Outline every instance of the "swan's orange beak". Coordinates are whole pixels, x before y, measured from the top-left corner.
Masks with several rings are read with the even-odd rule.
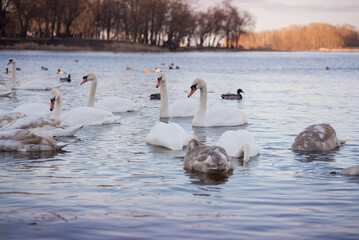
[[[12,59],[10,59],[7,65],[13,64],[12,63]]]
[[[50,101],[50,111],[53,111],[55,104],[55,98],[52,98]]]
[[[162,77],[159,77],[158,80],[156,87],[156,88],[160,87],[162,79]]]
[[[83,80],[80,85],[81,85],[86,82],[87,82],[87,76],[85,76],[84,75]]]
[[[197,89],[195,85],[194,85],[192,86],[191,87],[191,91],[188,96],[188,98],[192,96],[193,94]]]

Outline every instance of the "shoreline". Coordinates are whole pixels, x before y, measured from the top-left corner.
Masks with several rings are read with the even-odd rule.
[[[29,50],[52,51],[98,51],[121,52],[198,52],[239,52],[244,51],[261,52],[265,52],[282,51],[280,52],[307,51],[332,52],[359,52],[359,48],[337,48],[333,49],[325,48],[302,50],[276,50],[259,48],[259,49],[228,48],[198,47],[180,47],[176,50],[172,50],[162,47],[122,41],[118,41],[87,39],[77,39],[73,38],[69,39],[59,39],[37,38],[26,39],[12,38],[2,38],[0,41],[0,50]]]

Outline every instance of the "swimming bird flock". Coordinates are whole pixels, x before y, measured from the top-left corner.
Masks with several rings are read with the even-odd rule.
[[[40,81],[29,81],[19,85],[16,81],[16,58],[10,58],[8,65],[12,65],[11,90],[0,84],[0,97],[8,97],[16,90],[51,90],[49,96],[49,104],[31,103],[22,104],[9,112],[0,111],[0,151],[59,151],[69,144],[57,141],[55,137],[64,136],[73,136],[84,127],[91,125],[99,125],[120,123],[121,117],[112,113],[118,113],[136,111],[140,109],[139,104],[131,100],[115,96],[107,96],[95,102],[95,98],[98,81],[97,76],[93,73],[89,73],[84,76],[80,85],[90,82],[90,90],[87,105],[71,109],[63,113],[63,100],[59,88],[63,85]],[[180,151],[187,146],[186,154],[184,158],[183,167],[188,172],[200,172],[208,174],[226,174],[231,173],[234,167],[232,162],[234,158],[243,158],[243,162],[249,162],[251,158],[259,155],[260,149],[251,132],[247,130],[232,130],[226,131],[220,136],[216,146],[201,145],[197,139],[186,132],[179,124],[171,122],[167,123],[159,121],[151,128],[145,140],[147,144],[160,146],[176,151]],[[160,93],[151,94],[151,99],[160,99],[160,105],[159,118],[190,118],[193,127],[234,127],[247,124],[249,120],[248,115],[238,108],[232,108],[220,106],[212,107],[207,109],[207,83],[203,79],[197,78],[192,82],[188,96],[169,104],[169,97],[167,86],[171,87],[171,83],[159,67],[155,69],[157,76],[155,87],[160,89]],[[322,123],[309,126],[302,131],[295,139],[291,147],[294,152],[306,153],[316,151],[329,151],[338,147],[345,142],[338,140],[334,128],[329,124]],[[227,93],[221,95],[222,99],[231,99],[242,100],[243,89],[238,89],[236,94]],[[342,170],[342,175],[359,175],[359,166],[354,166]],[[190,98],[199,89],[199,103]],[[61,82],[71,82],[71,74],[66,77],[59,78]],[[65,72],[58,69],[57,74],[65,74]],[[48,71],[47,67],[41,66],[41,70]],[[133,71],[131,67],[126,67],[126,71]],[[153,71],[145,68],[144,72],[148,73]],[[174,69],[172,63],[169,69]],[[65,102],[70,100],[64,98]]]

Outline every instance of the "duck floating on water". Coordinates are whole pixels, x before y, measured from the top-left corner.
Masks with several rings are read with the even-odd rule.
[[[49,71],[47,70],[49,69],[43,66],[41,66],[41,70],[45,71]]]
[[[161,97],[160,93],[152,93],[154,94],[150,94],[150,99],[155,100],[160,100],[161,98]]]
[[[12,71],[9,71],[7,67],[5,70],[6,75],[7,74],[12,74]]]
[[[144,72],[149,73],[153,71],[150,70],[145,68],[144,71]]]
[[[126,67],[126,71],[132,71],[133,69],[134,68]]]
[[[71,76],[69,73],[68,77],[66,77],[60,78],[61,83],[62,82],[66,82],[64,81],[69,82],[71,82]]]
[[[63,71],[62,72],[59,68],[57,74],[65,74],[67,73]]]
[[[223,94],[221,95],[222,99],[232,99],[241,100],[243,98],[241,94],[241,93],[245,93],[244,92],[242,89],[238,89],[237,92],[237,94],[229,93]]]

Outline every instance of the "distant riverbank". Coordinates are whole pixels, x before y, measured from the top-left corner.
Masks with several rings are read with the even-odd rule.
[[[90,39],[71,38],[65,39],[34,38],[29,38],[25,39],[21,38],[2,38],[0,41],[0,50],[36,50],[59,51],[100,51],[123,52],[167,52],[171,51],[170,49],[157,46],[152,46],[144,44],[121,41],[98,40]],[[250,50],[237,48],[213,48],[183,47],[179,47],[176,51],[246,51],[275,51],[267,48],[251,49]],[[333,49],[321,48],[316,51],[334,51],[357,52],[359,51],[359,49],[357,48]],[[313,51],[312,49],[307,51]]]
[[[116,41],[100,40],[72,38],[64,39],[33,38],[28,39],[0,39],[0,50],[40,50],[63,51],[109,51],[132,52],[168,52],[170,49],[163,48],[156,46],[152,46],[136,43]]]

